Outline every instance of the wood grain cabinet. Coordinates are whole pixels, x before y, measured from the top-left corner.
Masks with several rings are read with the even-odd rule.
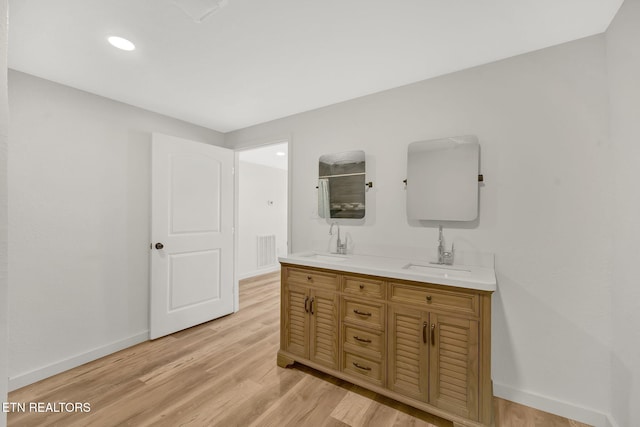
[[[337,275],[305,270],[293,269],[283,269],[283,275],[286,270],[287,278],[282,283],[281,348],[291,354],[332,369],[338,369],[338,359],[339,340],[338,322],[339,298],[336,289],[338,282]]]
[[[356,275],[342,275],[342,295],[341,300],[342,362],[341,369],[345,374],[378,386],[384,386],[386,377],[386,308],[385,297],[386,283],[381,280],[376,280]]]
[[[480,295],[472,291],[444,290],[422,285],[410,285],[403,283],[391,283],[390,299],[395,302],[390,305],[390,336],[389,349],[391,370],[389,388],[399,393],[427,402],[432,405],[469,419],[477,420],[479,409],[479,334],[480,330],[479,313]]]
[[[389,377],[388,388],[393,391],[421,401],[428,401],[428,348],[424,341],[423,336],[425,328],[428,323],[428,314],[424,313],[419,310],[398,306],[391,305],[389,309]]]
[[[429,347],[429,403],[440,408],[470,419],[477,419],[478,414],[479,356],[478,352],[479,344],[478,336],[479,332],[479,321],[451,315],[429,313],[429,337],[426,342]]]
[[[425,411],[453,421],[454,426],[493,426],[491,377],[490,370],[491,292],[401,280],[283,264],[282,269],[281,348],[278,354],[278,364],[283,367],[299,362],[344,379]]]

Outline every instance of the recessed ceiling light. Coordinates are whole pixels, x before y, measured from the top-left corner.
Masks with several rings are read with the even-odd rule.
[[[276,152],[276,155],[279,156],[284,156],[287,154],[284,152],[278,151],[280,152]]]
[[[127,51],[132,51],[135,49],[135,45],[130,41],[126,39],[120,37],[114,36],[110,36],[112,37],[108,37],[108,40],[111,45],[119,49]]]

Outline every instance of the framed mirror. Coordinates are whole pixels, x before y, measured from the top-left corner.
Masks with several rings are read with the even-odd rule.
[[[319,158],[318,201],[318,214],[321,218],[332,219],[362,219],[365,215],[365,187],[366,169],[365,152],[360,150],[324,155]]]
[[[476,136],[470,135],[415,142],[410,144],[408,148],[407,177],[407,214],[409,220],[464,221],[473,221],[478,217],[479,169],[479,144]]]

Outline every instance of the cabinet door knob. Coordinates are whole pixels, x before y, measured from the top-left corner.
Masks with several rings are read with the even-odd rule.
[[[427,297],[426,295],[426,300],[430,302],[431,302],[432,298],[431,294],[430,296],[429,294]]]
[[[312,280],[312,276],[308,275],[307,278],[308,281],[311,281]]]
[[[159,242],[155,244],[155,248],[159,250],[163,249],[164,245],[161,243]]]
[[[361,290],[364,289],[364,284],[360,284],[359,287]]]

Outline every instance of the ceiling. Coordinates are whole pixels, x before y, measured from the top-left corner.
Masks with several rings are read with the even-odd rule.
[[[315,0],[9,0],[9,66],[14,69],[223,132],[230,131],[553,45],[604,32],[623,0]],[[125,37],[136,44],[136,50],[129,52],[116,50],[105,41],[110,34]]]

